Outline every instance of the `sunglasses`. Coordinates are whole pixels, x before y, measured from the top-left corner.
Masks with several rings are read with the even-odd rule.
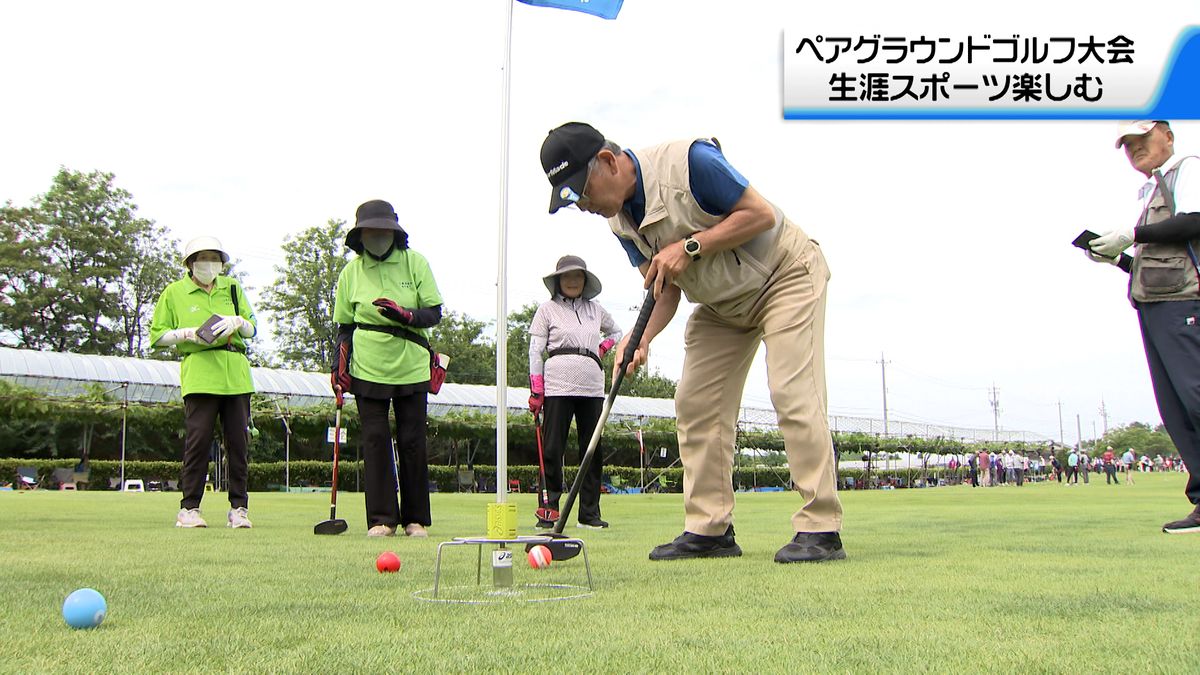
[[[570,186],[563,186],[560,190],[560,198],[573,204],[576,208],[580,208],[580,203],[584,202],[588,199],[587,194],[587,187],[590,181],[591,171],[591,166],[589,166],[587,172],[584,185],[583,194],[576,193]]]

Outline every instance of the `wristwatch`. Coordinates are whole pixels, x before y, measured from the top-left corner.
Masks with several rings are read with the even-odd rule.
[[[691,257],[694,262],[701,258],[700,252],[702,247],[700,242],[691,235],[684,240],[683,245],[684,251]]]

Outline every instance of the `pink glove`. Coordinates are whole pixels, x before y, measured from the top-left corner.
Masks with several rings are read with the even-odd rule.
[[[541,375],[530,375],[530,387],[531,395],[528,401],[530,411],[535,415],[539,414],[544,402],[544,377]]]
[[[600,343],[599,348],[599,354],[600,358],[604,358],[605,354],[615,345],[615,340],[611,339],[607,339]]]
[[[404,324],[412,324],[413,315],[411,311],[386,298],[378,298],[371,303],[377,307],[380,314],[389,319]]]

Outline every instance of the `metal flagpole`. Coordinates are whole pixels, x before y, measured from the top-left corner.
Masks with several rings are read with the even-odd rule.
[[[122,408],[121,454],[121,491],[125,490],[126,482],[125,470],[126,450],[127,422],[128,398],[128,391],[129,383],[127,382],[122,384],[124,396]]]
[[[503,79],[501,121],[502,130],[497,284],[496,355],[496,482],[497,503],[505,503],[508,486],[507,473],[507,316],[506,285],[507,263],[508,166],[511,59],[511,46],[513,11],[513,0],[507,3],[507,25],[503,69]]]

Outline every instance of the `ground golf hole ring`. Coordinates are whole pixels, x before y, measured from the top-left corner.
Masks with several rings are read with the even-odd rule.
[[[544,583],[532,583],[528,584],[516,584],[504,590],[498,590],[491,586],[479,585],[443,586],[439,588],[439,597],[432,597],[433,587],[412,592],[413,597],[421,601],[438,603],[479,605],[488,604],[498,604],[510,602],[550,602],[571,600],[584,598],[594,595],[594,591],[586,586],[570,584]],[[525,590],[540,591],[562,591],[564,595],[540,595],[536,597],[524,597]],[[461,592],[463,597],[445,597],[453,596],[455,592]]]

